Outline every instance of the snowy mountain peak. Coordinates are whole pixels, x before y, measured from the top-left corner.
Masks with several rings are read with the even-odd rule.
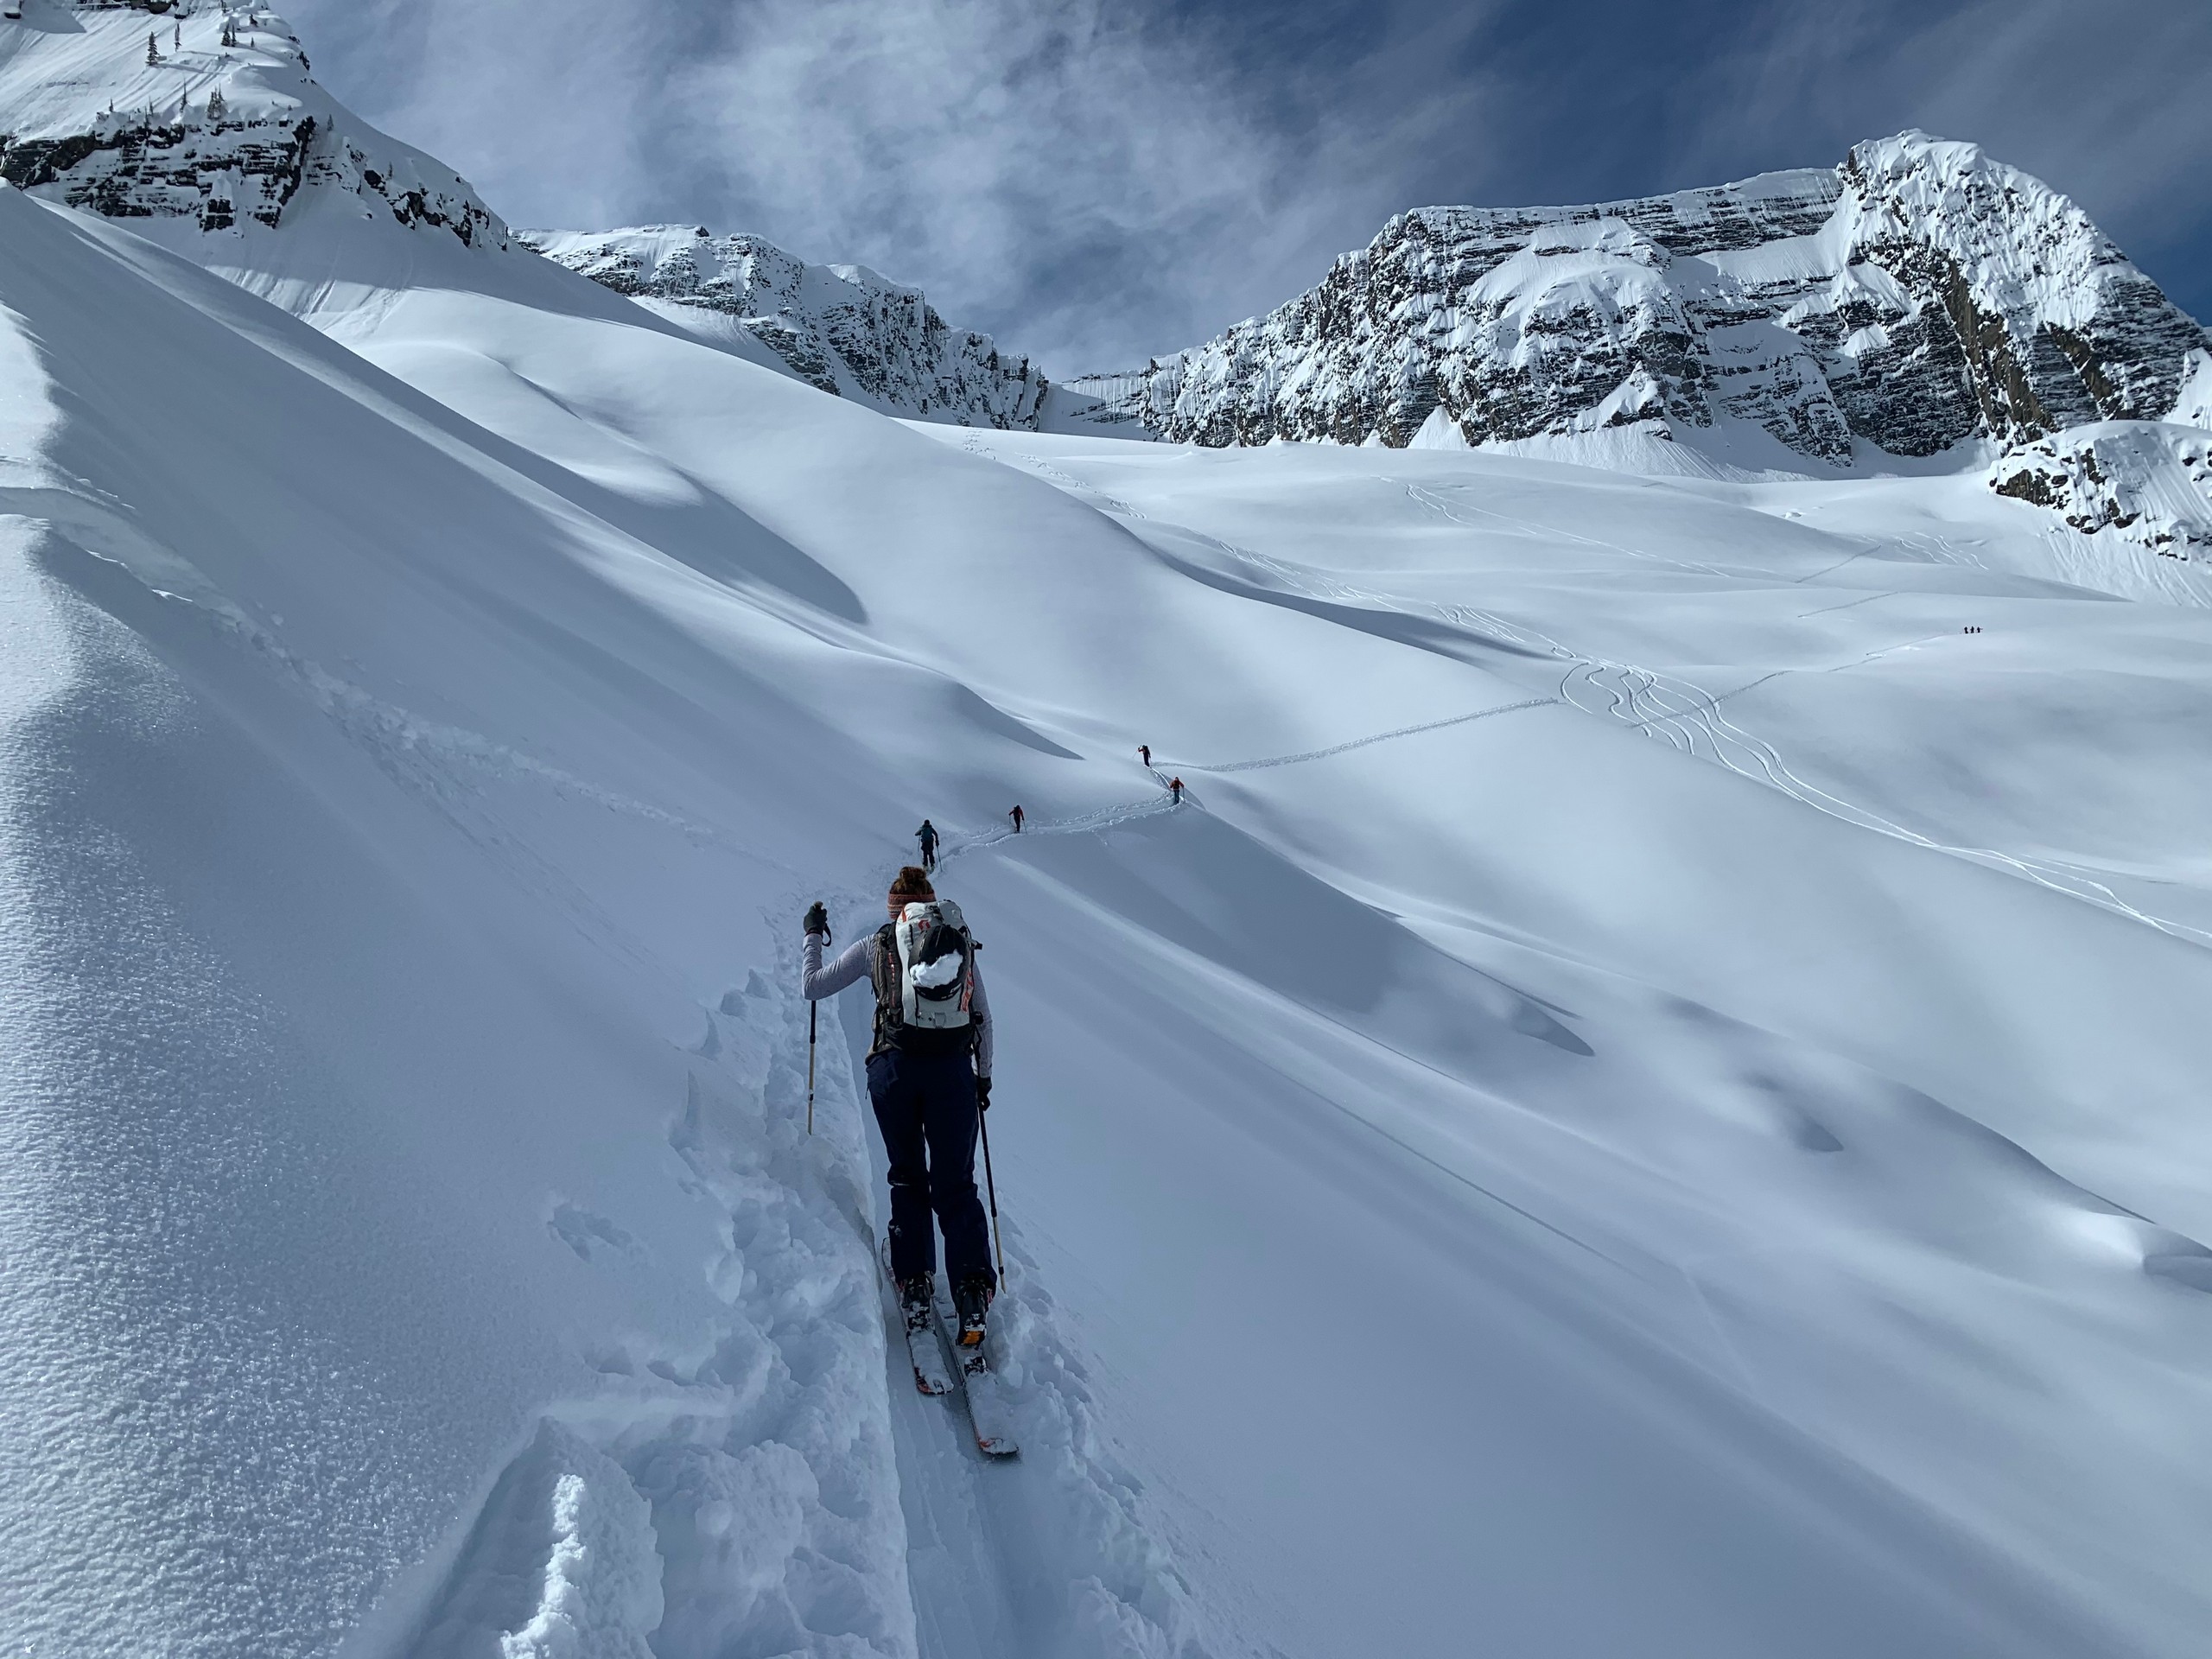
[[[989,336],[947,326],[918,289],[891,281],[862,264],[810,264],[761,238],[744,234],[714,235],[703,226],[659,226],[600,232],[528,231],[518,238],[557,263],[627,296],[701,336],[725,344],[735,332],[766,347],[789,372],[820,389],[896,415],[1004,428],[1035,427],[1047,399],[1047,379],[1025,359],[1001,354]]]
[[[2102,419],[2165,419],[2177,406],[2205,332],[2122,256],[2076,204],[1967,144],[1910,131],[1858,145],[1838,168],[1777,172],[1715,188],[1584,207],[1522,209],[1429,207],[1395,216],[1368,248],[1341,257],[1319,286],[1266,315],[1135,372],[1074,381],[1112,417],[1161,435],[1217,446],[1288,438],[1359,442],[1569,446],[1623,431],[1784,470],[1823,470],[1891,456],[1929,457],[1976,441],[2005,443]]]
[[[245,236],[289,222],[322,200],[414,230],[447,233],[466,246],[506,247],[506,228],[461,177],[430,156],[383,134],[346,111],[312,79],[308,57],[289,23],[267,10],[230,10],[212,1],[24,0],[20,18],[0,18],[0,175],[21,189],[155,230]]]

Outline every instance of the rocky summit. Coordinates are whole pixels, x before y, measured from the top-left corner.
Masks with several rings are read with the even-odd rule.
[[[656,226],[603,232],[531,231],[520,238],[557,263],[639,301],[692,331],[716,339],[734,327],[766,348],[791,373],[825,391],[858,400],[893,414],[1006,429],[1033,428],[1046,402],[1049,384],[1026,358],[1001,353],[989,336],[949,327],[919,289],[892,282],[864,266],[810,264],[763,238],[746,234],[714,235],[704,227]]]
[[[0,41],[0,176],[16,188],[107,217],[133,221],[174,241],[176,231],[239,235],[274,230],[317,203],[454,237],[467,246],[507,247],[506,228],[462,179],[429,156],[380,132],[343,109],[312,79],[308,55],[290,26],[270,11],[198,0],[25,0]]]
[[[1166,438],[1224,447],[1287,439],[1478,444],[1637,428],[1657,438],[1696,440],[1741,423],[1762,430],[1802,460],[1842,468],[1889,456],[1929,457],[1973,439],[2010,444],[2098,420],[2164,420],[2204,359],[2206,335],[2067,198],[1967,144],[1910,133],[1858,145],[1838,168],[1778,172],[1713,188],[1594,206],[1535,209],[1426,208],[1395,217],[1369,247],[1342,257],[1314,289],[1206,343],[1132,372],[1074,381],[1107,417]]]

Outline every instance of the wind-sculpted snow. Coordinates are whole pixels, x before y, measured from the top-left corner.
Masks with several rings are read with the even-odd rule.
[[[1128,373],[1070,383],[1103,403],[1102,414],[1155,435],[1213,446],[1261,444],[1279,437],[1405,447],[1418,441],[1480,444],[1637,429],[1699,444],[1738,426],[1763,429],[1783,462],[1845,469],[1881,456],[1932,457],[1969,441],[2028,438],[2098,419],[2159,420],[2171,413],[2205,335],[2066,198],[1973,147],[1910,133],[1858,145],[1838,168],[1771,174],[1716,188],[1582,207],[1517,210],[1431,207],[1395,217],[1368,248],[1344,257],[1312,291],[1200,346]]]
[[[531,231],[520,238],[548,257],[614,290],[656,305],[662,314],[713,339],[715,319],[728,318],[809,385],[889,412],[958,423],[1024,429],[1035,427],[1046,404],[1048,382],[1025,358],[1002,357],[990,337],[948,327],[919,290],[893,283],[861,265],[810,265],[760,238],[746,235],[713,236],[703,227],[660,226],[600,232]]]

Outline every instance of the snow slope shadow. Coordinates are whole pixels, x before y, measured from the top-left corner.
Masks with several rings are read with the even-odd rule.
[[[1378,910],[1353,899],[1202,810],[1187,810],[1119,824],[1114,836],[1086,838],[1079,847],[1050,836],[1008,838],[995,849],[1074,887],[1128,928],[1156,937],[1363,1032],[1416,1060],[1456,1075],[1496,1072],[1503,1050],[1530,1036],[1572,1055],[1589,1056],[1591,1046],[1535,1000],[1431,945]]]

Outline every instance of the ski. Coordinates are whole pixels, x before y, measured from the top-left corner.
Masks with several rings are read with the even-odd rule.
[[[880,1250],[880,1260],[892,1291],[893,1306],[905,1333],[918,1392],[926,1396],[940,1396],[951,1393],[957,1384],[946,1360],[933,1322],[925,1316],[918,1323],[908,1319],[898,1296],[897,1280],[891,1274],[887,1240]]]
[[[938,1320],[946,1343],[958,1357],[963,1390],[978,1449],[988,1458],[1009,1458],[1019,1454],[1019,1446],[1013,1430],[1013,1415],[1001,1378],[991,1370],[988,1357],[990,1340],[974,1347],[962,1349],[957,1343],[958,1319],[947,1295],[940,1290],[934,1303]]]

